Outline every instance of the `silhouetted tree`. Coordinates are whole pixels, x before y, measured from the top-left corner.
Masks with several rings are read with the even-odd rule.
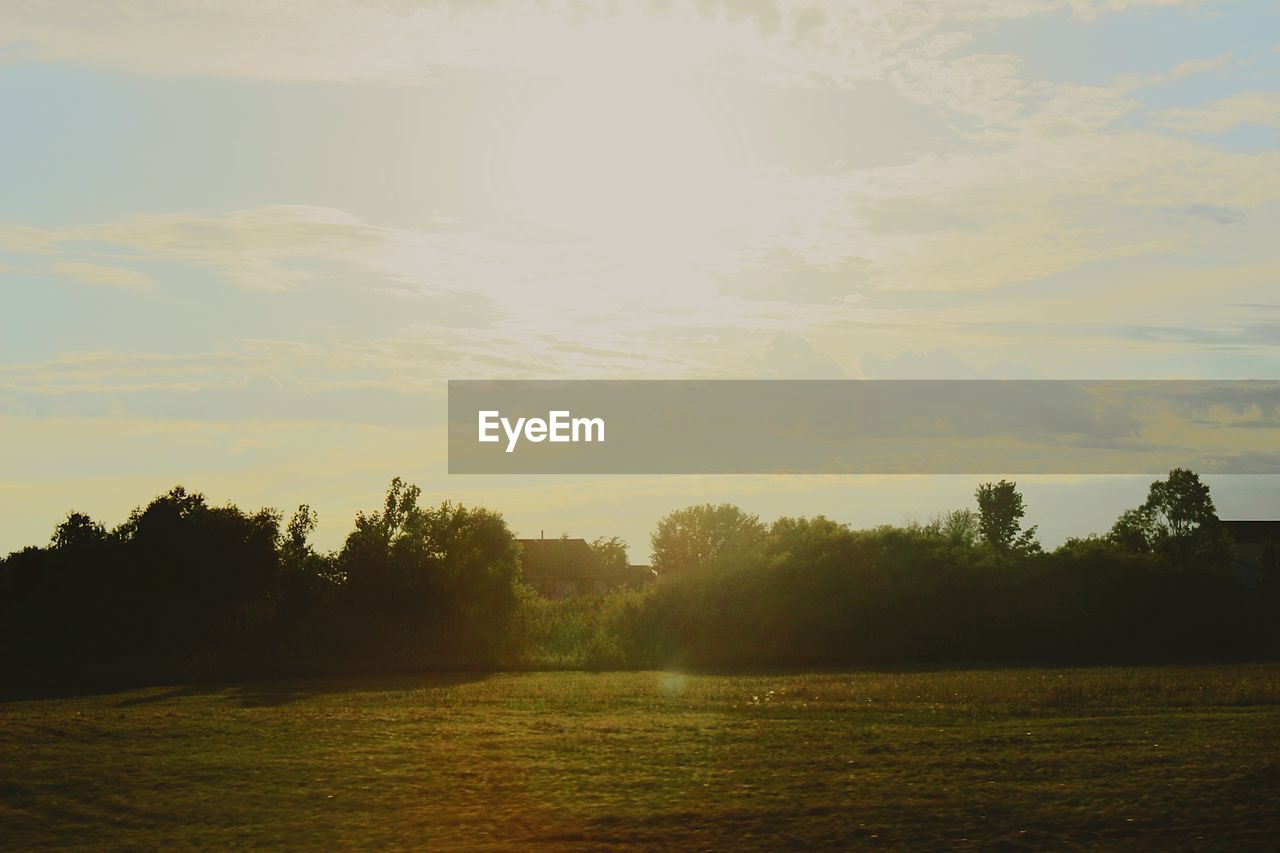
[[[318,514],[307,505],[303,504],[299,506],[287,524],[284,536],[281,544],[284,549],[298,553],[304,553],[309,550],[308,540],[318,524]]]
[[[51,539],[51,546],[56,549],[92,547],[106,541],[107,533],[103,525],[94,521],[88,516],[82,513],[72,511],[56,529]]]
[[[307,504],[298,507],[280,536],[278,544],[280,567],[274,598],[275,608],[275,635],[273,640],[284,667],[291,662],[311,664],[331,654],[332,637],[327,633],[332,627],[333,611],[342,584],[332,557],[316,552],[308,540],[318,524],[318,516]]]
[[[1135,553],[1151,553],[1157,551],[1164,553],[1177,565],[1186,565],[1193,561],[1219,567],[1229,561],[1230,545],[1224,530],[1220,527],[1209,488],[1194,471],[1178,468],[1170,471],[1167,478],[1153,482],[1149,487],[1147,499],[1142,506],[1125,512],[1112,527],[1109,538],[1118,545]]]
[[[1126,551],[1137,554],[1149,554],[1154,550],[1157,539],[1156,527],[1150,511],[1143,506],[1124,511],[1113,525],[1107,536],[1110,542]]]
[[[1023,497],[1018,491],[1015,483],[1003,479],[997,483],[984,483],[978,487],[975,494],[979,508],[978,529],[984,541],[999,551],[1005,552],[1015,548],[1022,550],[1035,550],[1035,526],[1021,532],[1020,523],[1025,514]]]
[[[1154,481],[1149,488],[1148,497],[1143,507],[1152,517],[1162,535],[1178,539],[1188,538],[1197,528],[1217,521],[1216,509],[1211,497],[1209,487],[1201,481],[1197,474],[1187,469],[1178,468],[1170,471],[1167,479]]]
[[[492,659],[501,649],[517,601],[518,559],[516,542],[500,515],[484,509],[469,509],[447,501],[430,510],[418,506],[421,490],[396,478],[389,487],[382,512],[357,515],[355,527],[337,558],[337,566],[346,583],[353,628],[364,643],[382,657],[406,661],[475,661]]]

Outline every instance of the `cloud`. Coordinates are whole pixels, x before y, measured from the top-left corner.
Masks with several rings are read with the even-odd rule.
[[[804,337],[780,331],[771,338],[758,357],[756,363],[759,375],[769,378],[808,379],[832,379],[845,378],[847,374],[843,367],[830,356],[817,350]]]
[[[210,216],[176,214],[139,217],[52,237],[42,230],[0,231],[0,239],[43,251],[75,240],[116,244],[142,258],[169,258],[207,265],[246,289],[283,291],[345,272],[369,286],[478,292],[542,322],[571,302],[578,313],[611,311],[626,289],[663,287],[709,314],[730,310],[721,294],[749,301],[840,302],[855,289],[984,289],[1037,280],[1090,262],[1162,250],[1168,241],[1126,217],[1123,207],[1189,208],[1203,200],[1204,184],[1226,188],[1216,206],[1245,211],[1272,187],[1256,177],[1272,166],[1266,159],[1232,160],[1226,152],[1175,147],[1151,134],[1109,131],[1136,106],[1127,84],[1085,86],[1031,81],[1019,56],[974,50],[965,26],[1068,13],[1087,20],[1144,6],[1196,5],[1192,3],[1061,0],[928,0],[913,4],[673,3],[641,8],[589,2],[543,4],[412,2],[330,3],[318,11],[281,0],[234,0],[221,4],[132,0],[106,14],[58,0],[0,8],[0,31],[12,34],[14,55],[145,71],[304,80],[442,81],[460,72],[504,73],[521,80],[626,66],[648,70],[657,51],[675,76],[719,75],[776,86],[851,90],[876,79],[953,121],[954,144],[946,155],[923,153],[897,168],[801,176],[779,168],[732,174],[705,193],[715,202],[699,208],[683,175],[643,181],[663,190],[622,226],[594,210],[570,223],[585,239],[560,245],[446,228],[419,233],[376,226],[336,209],[281,205]],[[1168,72],[1173,78],[1217,66],[1223,58],[1182,63]],[[525,295],[553,285],[565,298],[555,306]],[[532,219],[555,203],[542,191],[529,205]],[[662,240],[661,260],[645,241]]]
[[[1196,5],[1184,0],[935,0],[906,4],[891,0],[819,6],[793,0],[749,4],[694,2],[622,5],[604,0],[562,0],[540,4],[509,2],[466,3],[455,0],[375,0],[302,4],[285,0],[126,0],[98,9],[73,0],[48,0],[0,5],[0,33],[5,33],[11,59],[85,63],[137,72],[239,77],[287,81],[339,81],[438,82],[459,73],[492,72],[539,73],[607,62],[611,57],[663,55],[663,66],[729,70],[780,86],[848,85],[889,74],[905,90],[933,100],[948,91],[957,110],[980,116],[1007,114],[1007,89],[1015,86],[1008,57],[954,57],[950,54],[967,40],[965,28],[1063,11],[1088,20],[1140,6]]]
[[[985,332],[998,338],[1007,339],[1019,337],[1042,342],[1053,338],[1088,342],[1093,346],[1119,343],[1144,345],[1164,349],[1227,350],[1252,350],[1273,351],[1280,347],[1280,323],[1266,321],[1203,326],[1138,323],[1069,321],[1065,319],[1053,322],[1014,321],[1007,323],[987,323],[979,322],[960,324],[956,327]]]
[[[1098,261],[1185,250],[1189,245],[1210,239],[1209,235],[1177,231],[1159,213],[1177,209],[1196,215],[1242,216],[1270,205],[1280,193],[1280,151],[1238,152],[1139,130],[1057,136],[1028,134],[1008,145],[923,157],[909,164],[872,170],[859,177],[860,191],[849,213],[859,228],[846,231],[844,250],[869,259],[872,285],[878,289],[980,290],[1039,280]]]
[[[213,384],[234,381],[252,367],[252,359],[244,353],[221,353],[169,354],[133,353],[79,353],[39,362],[0,364],[0,389],[33,393],[91,392],[163,387],[195,390]]]
[[[109,258],[186,261],[213,267],[239,286],[253,290],[289,290],[311,277],[304,264],[317,260],[358,262],[363,253],[395,242],[403,236],[392,230],[373,227],[344,212],[329,208],[285,205],[273,205],[212,216],[184,213],[138,215],[107,223],[48,229],[12,227],[0,231],[0,246],[13,251],[81,256],[99,253]],[[145,283],[143,274],[107,265],[70,260],[53,263],[52,271],[91,283],[133,286]]]
[[[141,215],[111,223],[68,229],[59,235],[58,244],[72,249],[78,244],[108,244],[123,252],[150,259],[173,259],[203,264],[217,269],[233,282],[246,289],[276,291],[293,289],[312,277],[303,262],[317,260],[357,262],[362,254],[396,239],[394,232],[373,227],[342,211],[329,208],[283,205],[274,205],[211,216],[184,213]]]
[[[87,284],[113,287],[132,288],[146,287],[152,284],[152,277],[139,271],[88,263],[72,262],[61,262],[53,265],[52,270],[59,274]]]
[[[1190,59],[1180,63],[1165,74],[1157,75],[1149,80],[1150,83],[1162,83],[1182,79],[1186,77],[1218,70],[1223,68],[1233,59],[1232,54],[1228,53],[1210,58]]]
[[[1239,93],[1198,107],[1169,109],[1160,113],[1154,120],[1155,126],[1182,132],[1215,134],[1227,132],[1241,125],[1251,125],[1280,127],[1280,92],[1269,91]]]
[[[900,64],[889,71],[888,78],[898,90],[911,99],[939,108],[973,117],[986,124],[1006,122],[1016,117],[1022,109],[1027,86],[1021,75],[1022,65],[1021,58],[1013,55],[971,54],[959,57],[933,58],[905,57]]]
[[[477,214],[465,225],[443,219],[418,229],[392,227],[330,206],[272,205],[214,214],[164,213],[59,229],[0,228],[0,246],[53,257],[53,263],[125,268],[143,262],[160,283],[177,262],[204,267],[244,290],[299,292],[316,283],[429,301],[433,312],[405,310],[400,325],[445,326],[486,330],[488,353],[455,336],[439,336],[455,349],[428,347],[402,327],[396,340],[329,340],[335,352],[383,365],[403,352],[451,369],[561,375],[657,370],[663,373],[739,371],[759,354],[759,342],[779,333],[817,341],[847,363],[857,354],[812,333],[827,321],[910,322],[865,310],[871,295],[910,290],[962,294],[944,323],[981,319],[981,292],[1043,282],[1076,269],[1146,255],[1170,256],[1244,233],[1280,192],[1280,152],[1239,153],[1134,127],[1134,80],[1088,85],[1033,80],[1020,57],[977,49],[968,32],[1039,15],[1048,26],[1066,14],[1091,19],[1152,3],[969,0],[848,4],[679,2],[640,8],[588,3],[528,5],[397,2],[335,3],[318,13],[284,2],[204,4],[131,0],[104,16],[66,2],[0,7],[0,29],[17,40],[10,54],[153,72],[249,76],[269,79],[437,82],[462,72],[505,73],[522,80],[629,63],[647,70],[657,46],[680,75],[720,75],[772,86],[821,88],[856,109],[858,89],[871,79],[936,113],[946,136],[927,138],[885,167],[801,173],[779,164],[735,166],[704,211],[678,175],[651,182],[662,188],[624,225],[586,206],[587,225],[538,230],[551,199],[533,198],[530,226]],[[1224,65],[1222,58],[1184,61],[1153,77],[1173,79]],[[688,343],[732,323],[749,339],[724,346]],[[1196,218],[1243,227],[1207,229]]]
[[[659,346],[641,337],[589,330],[559,334],[507,325],[478,334],[474,330],[419,323],[406,325],[385,336],[360,338],[345,334],[329,334],[316,341],[280,339],[243,339],[225,350],[179,354],[139,352],[79,352],[41,361],[0,364],[0,409],[16,413],[104,414],[114,412],[163,419],[195,417],[229,419],[263,417],[306,419],[323,412],[325,418],[377,422],[380,412],[400,416],[413,398],[440,394],[446,380],[472,378],[603,378],[633,376],[679,375],[688,369],[688,360],[673,354],[676,345]]]
[[[1245,217],[1244,211],[1234,208],[1203,203],[1195,203],[1185,207],[1185,212],[1191,215],[1207,219],[1218,224],[1234,224],[1243,221]]]
[[[49,267],[53,272],[86,283],[136,288],[153,282],[152,276],[110,264],[81,261],[85,256],[105,261],[181,262],[206,267],[244,290],[278,292],[296,290],[318,281],[431,302],[438,323],[479,328],[493,323],[499,312],[491,298],[475,289],[475,281],[493,280],[492,267],[482,276],[487,247],[483,238],[440,218],[433,230],[421,231],[377,226],[335,208],[294,205],[272,205],[213,215],[182,213],[136,215],[111,222],[52,229],[11,228],[0,233],[0,248],[57,258]]]
[[[1035,379],[1045,377],[1025,363],[1006,360],[1001,360],[982,368],[973,365],[948,350],[937,348],[924,352],[904,351],[891,356],[882,356],[873,352],[865,353],[860,362],[861,374],[868,379],[932,379],[961,380],[984,379]]]
[[[50,230],[15,225],[0,225],[0,249],[12,251],[33,252],[43,251],[58,241],[58,235]]]
[[[1226,65],[1233,57],[1229,52],[1212,58],[1191,59],[1181,62],[1166,75],[1164,79],[1180,79],[1184,77],[1220,69]]]
[[[229,0],[216,4],[187,0],[129,0],[96,9],[68,0],[45,3],[12,2],[0,9],[0,32],[6,33],[11,58],[91,64],[136,72],[241,77],[286,81],[425,80],[459,69],[480,69],[505,47],[517,47],[518,26],[528,23],[529,15],[460,14],[461,20],[453,20],[460,7],[447,3],[368,2],[356,4],[325,2],[304,6],[284,0]],[[476,52],[478,37],[486,33],[495,40],[488,52]]]
[[[808,264],[800,253],[794,249],[778,248],[764,252],[758,260],[744,262],[737,271],[717,276],[723,293],[745,300],[771,302],[824,304],[856,301],[858,294],[868,286],[868,263],[859,258],[843,258],[829,265]]]
[[[1076,17],[1086,20],[1095,20],[1103,14],[1120,12],[1143,7],[1194,7],[1202,4],[1203,0],[1068,0],[1067,5]]]

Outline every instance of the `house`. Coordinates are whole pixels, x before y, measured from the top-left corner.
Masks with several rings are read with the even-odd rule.
[[[551,539],[517,539],[521,549],[521,561],[524,581],[546,597],[559,598],[582,594],[602,594],[618,588],[637,588],[657,576],[649,566],[608,567],[601,564],[585,539],[562,537]]]
[[[1277,570],[1277,550],[1280,546],[1280,520],[1222,520],[1221,525],[1229,534],[1233,543],[1233,569],[1243,579],[1251,583],[1261,583],[1266,574]]]

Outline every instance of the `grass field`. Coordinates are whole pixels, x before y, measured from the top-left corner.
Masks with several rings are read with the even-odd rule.
[[[0,847],[272,844],[309,847],[378,845],[495,848],[672,846],[702,848],[869,846],[912,847],[1276,849],[1280,833],[1280,665],[764,675],[530,673],[262,683],[223,687],[162,689],[0,703]]]

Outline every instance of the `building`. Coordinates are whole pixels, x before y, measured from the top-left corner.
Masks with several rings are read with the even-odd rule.
[[[1243,579],[1252,583],[1260,583],[1268,572],[1277,571],[1277,550],[1280,546],[1280,520],[1222,520],[1221,524],[1229,533],[1233,543],[1233,569]]]
[[[583,594],[602,594],[618,588],[638,588],[656,576],[649,566],[605,567],[597,558],[591,547],[583,538],[520,539],[523,580],[547,598],[560,598]]]

